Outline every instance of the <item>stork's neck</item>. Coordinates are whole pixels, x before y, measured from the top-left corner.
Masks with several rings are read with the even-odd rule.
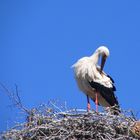
[[[97,64],[100,56],[100,54],[96,52],[91,56],[91,58],[94,64]]]

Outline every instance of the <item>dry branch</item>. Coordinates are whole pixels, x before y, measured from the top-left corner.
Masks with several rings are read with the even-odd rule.
[[[75,109],[63,111],[57,107],[55,104],[54,108],[50,108],[50,107],[45,105],[41,105],[38,109],[34,109],[32,116],[32,120],[19,125],[6,132],[1,135],[1,139],[4,140],[69,140],[73,139],[76,140],[87,139],[92,140],[90,139],[101,140],[137,140],[139,139],[138,135],[134,135],[132,131],[132,127],[135,123],[135,119],[131,115],[127,115],[123,113],[117,116],[116,115],[112,115],[108,112],[104,112],[98,113],[94,111],[89,112],[89,113],[82,109]],[[61,110],[60,112],[56,111],[56,109]]]
[[[67,103],[62,104],[58,104],[57,105],[56,100],[52,101],[50,101],[48,105],[41,105],[37,108],[34,108],[30,110],[24,107],[19,96],[18,88],[16,85],[15,89],[16,88],[15,92],[12,92],[7,89],[2,83],[1,86],[10,99],[20,110],[24,111],[27,117],[26,121],[23,123],[15,125],[14,127],[7,131],[2,133],[0,136],[0,140],[86,140],[84,139],[93,140],[139,140],[140,138],[140,123],[135,117],[135,116],[132,111],[127,111],[123,112],[118,115],[113,115],[108,111],[112,109],[107,109],[105,110],[107,111],[98,113],[94,111],[87,112],[86,110],[80,109],[74,109],[68,110],[66,104]]]
[[[13,92],[8,89],[4,84],[0,83],[0,85],[5,94],[7,95],[13,104],[15,106],[21,110],[22,111],[28,114],[31,112],[24,106],[23,105],[21,101],[21,99],[19,95],[18,87],[15,83],[15,91],[13,91]]]

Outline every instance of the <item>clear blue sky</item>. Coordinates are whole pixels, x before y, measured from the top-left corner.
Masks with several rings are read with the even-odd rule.
[[[140,111],[140,94],[139,90],[140,84],[140,23],[140,0],[119,0],[115,1],[111,0],[106,1],[96,0],[90,0],[86,1],[80,0],[67,0],[63,1],[59,0],[40,1],[32,0],[25,0],[21,1],[17,0],[0,0],[0,82],[1,82],[11,89],[14,89],[15,82],[20,88],[20,95],[24,105],[30,108],[38,106],[41,102],[46,103],[51,99],[58,99],[62,101],[66,101],[69,107],[78,108],[86,108],[86,97],[78,90],[71,67],[71,65],[77,61],[80,57],[91,55],[98,46],[105,45],[110,49],[110,55],[105,66],[105,71],[113,77],[116,83],[117,90],[116,94],[123,109],[132,109],[136,111]],[[11,103],[6,95],[0,89],[0,131],[6,130],[10,122],[19,120],[22,116],[17,109],[11,109],[8,107]]]

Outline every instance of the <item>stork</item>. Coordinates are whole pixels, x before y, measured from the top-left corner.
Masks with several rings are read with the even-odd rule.
[[[90,98],[95,102],[96,106],[96,110],[98,113],[98,105],[100,105],[104,107],[108,107],[117,106],[117,112],[115,107],[114,110],[113,108],[114,114],[118,114],[119,106],[119,104],[117,98],[114,93],[116,90],[113,79],[103,71],[104,65],[106,61],[106,59],[109,55],[109,50],[108,48],[104,46],[100,46],[100,47],[96,49],[96,50],[92,55],[88,57],[84,57],[78,60],[72,67],[74,68],[75,78],[79,87],[80,90],[86,94],[87,98],[87,109],[89,112],[90,108],[90,102],[89,98]],[[101,66],[98,65],[98,62],[100,57],[102,58],[101,61]]]

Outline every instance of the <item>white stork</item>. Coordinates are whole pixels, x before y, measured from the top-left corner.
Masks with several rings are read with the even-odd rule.
[[[103,69],[106,59],[109,55],[109,51],[107,47],[103,46],[102,46],[98,48],[97,48],[95,52],[91,56],[87,57],[84,57],[78,60],[72,67],[74,68],[75,76],[77,83],[81,91],[82,91],[87,95],[87,99],[88,105],[87,103],[87,108],[88,112],[90,110],[90,106],[89,97],[95,102],[96,106],[96,111],[98,111],[98,105],[105,106],[103,107],[108,107],[117,106],[117,111],[119,107],[119,104],[117,99],[115,96],[114,91],[116,91],[116,88],[115,88],[113,79],[103,71]],[[98,62],[100,57],[102,57],[101,64],[101,66],[98,65]],[[116,107],[114,110],[114,114],[119,114],[115,112],[116,109]]]

